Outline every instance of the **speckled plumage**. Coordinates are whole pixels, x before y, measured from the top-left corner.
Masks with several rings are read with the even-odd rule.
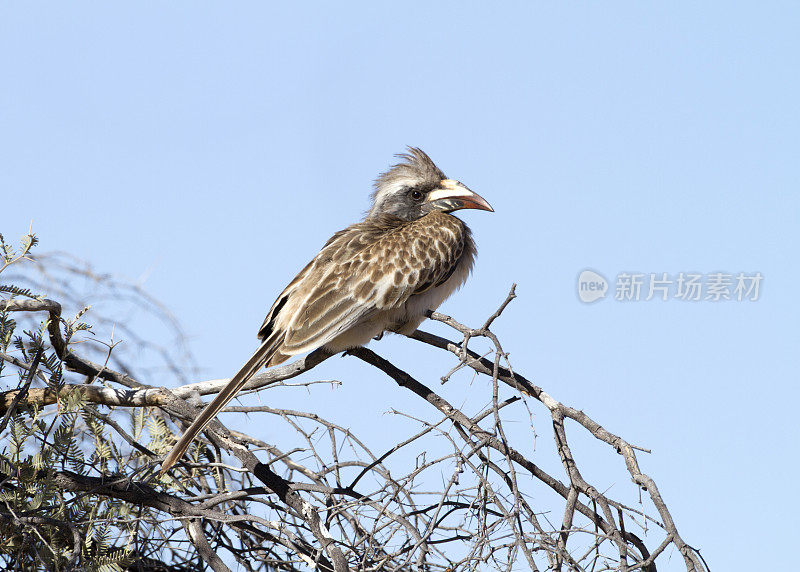
[[[475,249],[469,230],[463,222],[454,216],[436,211],[416,220],[408,222],[389,216],[368,219],[337,233],[280,295],[268,314],[259,333],[262,340],[269,340],[277,335],[279,344],[267,365],[276,365],[292,355],[324,346],[335,352],[360,345],[384,331],[406,331],[409,323],[414,323],[413,331],[421,320],[413,313],[415,297],[426,296],[432,291],[443,286],[463,267],[453,284],[448,284],[448,294],[461,285],[472,267]],[[349,342],[351,336],[341,336],[356,324],[360,324],[362,343]]]
[[[323,347],[333,353],[362,345],[386,331],[410,334],[423,322],[427,310],[436,308],[466,280],[472,268],[476,251],[468,226],[448,212],[462,208],[492,209],[483,199],[456,181],[449,180],[421,149],[410,148],[408,153],[400,156],[402,161],[377,179],[372,197],[373,205],[364,220],[334,234],[315,257],[285,288],[270,309],[259,331],[262,342],[256,352],[198,417],[177,443],[162,465],[162,474],[181,456],[191,441],[261,367],[276,365],[295,355]]]

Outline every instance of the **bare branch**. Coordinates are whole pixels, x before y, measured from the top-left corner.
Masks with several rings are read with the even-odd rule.
[[[492,327],[516,296],[514,287],[480,327],[472,328],[435,311],[429,317],[455,330],[458,342],[418,330],[411,338],[454,355],[455,367],[443,362],[441,371],[471,368],[476,380],[473,394],[485,396],[477,410],[453,404],[414,376],[365,347],[347,352],[381,371],[418,399],[419,408],[391,411],[412,428],[387,446],[374,436],[357,436],[341,421],[326,419],[316,413],[263,406],[231,406],[226,410],[268,417],[279,442],[267,443],[258,435],[232,431],[215,419],[171,474],[158,478],[153,471],[174,437],[169,425],[192,421],[201,409],[199,396],[217,393],[229,380],[193,381],[191,372],[179,372],[180,385],[169,389],[146,383],[119,357],[117,336],[89,354],[74,338],[76,320],[64,319],[59,301],[25,296],[0,301],[0,319],[17,312],[46,312],[35,355],[19,339],[15,350],[6,334],[0,347],[0,366],[19,370],[19,387],[0,394],[0,437],[6,445],[0,457],[0,540],[0,554],[24,555],[34,567],[49,562],[75,570],[87,562],[111,561],[133,568],[150,562],[183,570],[205,567],[227,571],[232,558],[244,570],[446,570],[511,569],[595,571],[605,569],[656,571],[656,562],[675,546],[689,572],[708,570],[700,555],[685,543],[653,479],[640,471],[635,447],[579,410],[562,403],[514,369]],[[620,455],[642,505],[632,508],[588,480],[571,451],[576,434],[593,439]],[[546,412],[558,455],[557,474],[545,471],[528,451],[536,436],[529,404]],[[331,355],[321,350],[253,377],[246,389],[254,392],[306,373]],[[161,306],[138,289],[114,281],[116,292],[136,293],[153,312]],[[286,390],[317,391],[322,382],[300,379]],[[75,262],[69,269],[100,283],[106,278]],[[468,347],[476,337],[488,341],[490,349],[481,355]],[[528,434],[507,422],[521,416],[532,419]],[[83,377],[64,378],[62,367]],[[70,301],[81,297],[68,287]]]

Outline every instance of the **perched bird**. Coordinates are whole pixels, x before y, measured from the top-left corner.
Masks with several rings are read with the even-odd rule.
[[[261,367],[280,364],[291,356],[323,347],[333,353],[360,346],[387,331],[410,335],[425,318],[426,311],[435,309],[465,282],[473,266],[476,250],[470,231],[462,221],[448,213],[461,209],[493,210],[488,202],[459,182],[447,178],[426,154],[418,148],[409,148],[408,153],[397,156],[402,160],[376,180],[370,209],[362,221],[334,234],[311,262],[307,264],[282,292],[270,309],[258,333],[262,343],[251,357],[183,434],[162,464],[161,475],[181,457],[191,442]]]

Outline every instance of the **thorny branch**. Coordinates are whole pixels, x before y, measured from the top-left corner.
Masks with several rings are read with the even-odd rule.
[[[122,410],[143,410],[175,421],[175,433],[200,412],[198,396],[216,393],[228,380],[187,383],[171,389],[146,384],[133,374],[84,358],[62,334],[61,304],[52,300],[14,298],[0,302],[0,314],[46,311],[48,340],[59,362],[86,379],[44,387],[38,354],[31,360],[3,354],[0,359],[25,371],[22,386],[0,394],[0,413],[7,417],[21,411],[57,405],[59,416],[65,403],[78,399],[91,418],[110,427],[130,451],[113,472],[86,466],[81,471],[42,467],[35,477],[58,487],[64,494],[112,500],[137,507],[139,516],[130,520],[136,541],[131,549],[119,543],[127,558],[141,563],[170,561],[188,567],[201,561],[214,570],[227,570],[232,560],[248,571],[266,566],[299,571],[304,565],[321,570],[474,570],[489,567],[504,570],[656,570],[656,562],[671,546],[679,552],[688,571],[708,570],[698,553],[685,543],[653,479],[640,471],[634,447],[578,410],[561,403],[512,368],[492,326],[515,297],[515,287],[481,327],[471,328],[435,311],[429,317],[452,328],[462,338],[457,342],[423,331],[414,332],[413,339],[456,355],[458,363],[443,379],[448,381],[457,370],[468,369],[490,381],[484,410],[467,412],[369,348],[358,348],[347,352],[392,378],[399,387],[416,395],[429,410],[398,412],[419,428],[381,453],[341,425],[308,412],[262,407],[233,408],[272,417],[274,423],[283,423],[297,436],[296,443],[265,443],[256,437],[230,431],[217,420],[205,432],[206,441],[195,447],[173,473],[157,481],[153,472],[171,444],[164,438],[139,443],[118,421]],[[568,422],[621,455],[632,482],[647,495],[654,512],[613,499],[586,480],[572,451]],[[528,396],[547,410],[563,475],[545,471],[530,450],[531,433],[522,436],[507,426],[509,417],[519,418]],[[50,518],[69,540],[72,566],[80,566],[88,523],[54,519],[37,514],[18,514],[0,504],[0,526],[16,529],[26,539],[37,518]],[[255,376],[247,388],[265,388],[313,369],[330,355],[322,350]],[[488,339],[491,351],[483,355],[469,348],[470,341]],[[0,476],[2,487],[15,487],[14,471]],[[153,545],[148,538],[157,532],[165,543]],[[244,469],[231,465],[228,454],[234,455]],[[562,512],[557,524],[550,519],[554,509]],[[55,542],[55,531],[38,542]]]

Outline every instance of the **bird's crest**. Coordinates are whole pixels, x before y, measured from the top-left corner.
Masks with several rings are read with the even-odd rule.
[[[395,155],[402,160],[377,178],[374,185],[373,199],[383,189],[401,181],[408,181],[416,184],[428,182],[433,186],[446,177],[425,152],[415,147],[408,147],[408,152]]]
[[[401,161],[379,176],[374,183],[374,189],[371,196],[374,211],[375,205],[381,202],[381,198],[403,187],[414,186],[434,188],[441,180],[446,178],[445,174],[440,170],[426,153],[418,148],[409,146],[406,153],[396,155]]]

